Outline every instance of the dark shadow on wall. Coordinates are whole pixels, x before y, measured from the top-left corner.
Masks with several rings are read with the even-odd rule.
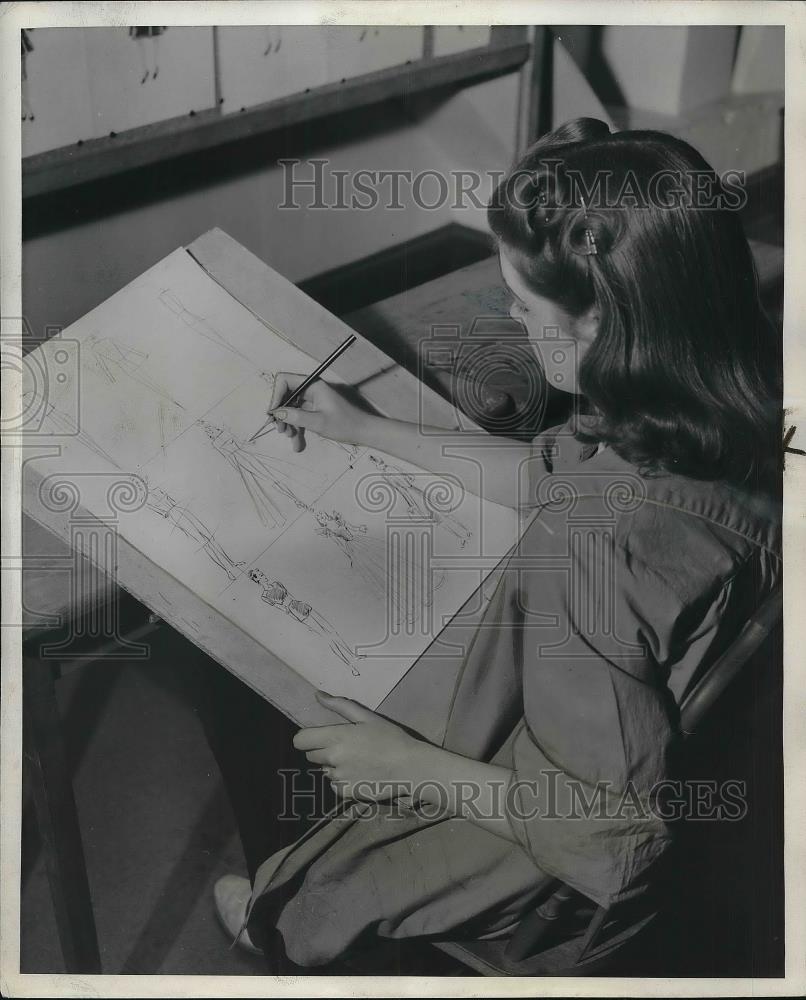
[[[560,25],[553,29],[555,36],[564,46],[585,77],[601,102],[606,106],[625,106],[625,97],[604,53],[602,46],[605,26],[597,25],[590,26],[580,25]]]

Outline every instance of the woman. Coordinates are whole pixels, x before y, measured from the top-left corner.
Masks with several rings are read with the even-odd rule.
[[[779,443],[780,392],[779,347],[759,305],[753,263],[730,192],[690,145],[658,132],[610,132],[602,122],[580,118],[541,138],[498,188],[487,213],[499,243],[502,274],[550,381],[569,386],[585,400],[585,413],[520,450],[509,440],[484,452],[484,495],[529,513],[532,517],[506,564],[461,669],[441,746],[431,743],[347,699],[317,696],[347,724],[303,729],[293,744],[326,773],[344,803],[344,812],[272,856],[256,874],[247,930],[264,922],[278,930],[293,962],[316,967],[373,938],[493,936],[510,933],[553,875],[603,907],[628,906],[651,892],[673,840],[660,797],[679,735],[677,704],[780,579]],[[364,414],[321,381],[308,390],[300,410],[278,405],[300,375],[277,379],[272,411],[297,451],[309,431],[379,449],[423,467],[467,479],[466,461],[444,457],[439,430]],[[244,912],[249,885],[230,883],[222,906],[231,915]]]

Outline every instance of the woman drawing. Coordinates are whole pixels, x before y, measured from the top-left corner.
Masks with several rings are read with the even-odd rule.
[[[251,569],[248,574],[250,579],[262,588],[261,599],[266,603],[285,612],[288,616],[301,623],[314,635],[327,639],[332,652],[348,666],[354,676],[361,676],[354,662],[358,657],[340,636],[334,626],[321,615],[308,603],[294,598],[280,581],[270,581],[264,572],[258,569]]]
[[[514,299],[511,314],[522,322],[549,379],[585,400],[585,414],[544,432],[529,446],[491,437],[483,457],[485,497],[531,516],[506,562],[476,635],[455,664],[458,680],[445,707],[441,738],[434,743],[349,699],[318,695],[347,724],[304,728],[292,740],[331,780],[347,811],[266,860],[254,883],[230,881],[218,913],[247,915],[247,933],[281,946],[298,966],[321,966],[377,938],[509,937],[554,877],[600,908],[607,942],[628,942],[659,910],[663,870],[687,861],[669,852],[676,832],[654,795],[676,775],[680,702],[781,582],[781,345],[761,307],[748,243],[721,178],[689,144],[658,131],[611,131],[602,121],[578,118],[543,136],[500,184],[487,211],[498,242],[502,275]],[[282,408],[283,394],[301,384],[303,375],[278,375],[273,415],[298,452],[308,431],[377,448],[477,488],[465,459],[449,457],[441,430],[365,413],[323,382],[313,383],[299,408]],[[352,529],[329,518],[322,528],[347,547],[355,545]],[[547,329],[574,344],[572,376]],[[416,807],[402,817],[392,795],[416,797]],[[354,794],[374,805],[353,809]],[[714,196],[703,202],[703,176]],[[472,805],[458,791],[473,786]],[[574,808],[582,795],[593,811]]]

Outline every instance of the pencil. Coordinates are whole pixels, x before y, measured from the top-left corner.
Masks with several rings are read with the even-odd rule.
[[[328,356],[296,389],[292,391],[282,405],[289,406],[339,357],[356,341],[356,335],[351,335]],[[252,443],[266,432],[266,428],[276,420],[271,414],[256,433],[250,438],[248,443]]]

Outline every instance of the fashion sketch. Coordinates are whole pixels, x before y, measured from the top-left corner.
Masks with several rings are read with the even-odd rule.
[[[187,309],[183,302],[178,298],[174,292],[168,289],[163,289],[159,295],[160,303],[173,313],[188,327],[213,343],[253,364],[250,358],[241,352],[229,342],[223,334],[214,327],[203,317],[198,315]]]
[[[433,598],[432,591],[444,583],[444,573],[441,573],[436,583],[424,579],[423,568],[416,559],[404,560],[396,566],[387,539],[369,537],[367,526],[349,523],[338,511],[329,512],[313,510],[317,523],[316,533],[332,542],[344,553],[350,565],[364,581],[370,593],[380,599],[388,599],[396,624],[405,621],[411,624],[417,620],[423,607],[431,606]],[[421,607],[416,607],[415,595],[419,598]]]
[[[111,384],[116,383],[121,374],[135,381],[166,401],[182,409],[182,404],[175,400],[166,389],[148,375],[144,369],[149,356],[142,351],[121,345],[109,338],[101,338],[91,335],[85,339],[82,345],[83,350],[88,351],[96,370]]]
[[[119,468],[118,464],[88,433],[81,431],[78,423],[73,417],[59,409],[34,389],[29,389],[22,393],[23,414],[29,414],[26,422],[31,424],[30,430],[34,430],[38,419],[56,435],[76,438],[90,450],[114,467]],[[37,417],[41,412],[41,418]]]
[[[356,445],[346,444],[334,441],[332,443],[338,446],[347,456],[349,468],[352,469],[359,454],[360,448]]]
[[[162,488],[148,486],[147,493],[146,506],[172,524],[187,537],[198,544],[212,562],[226,573],[231,582],[237,579],[236,570],[245,563],[234,561],[215,538],[214,533],[187,507],[181,504]]]
[[[353,676],[360,676],[360,672],[355,665],[355,660],[363,657],[356,655],[340,636],[334,626],[321,615],[308,603],[293,597],[282,583],[276,580],[272,581],[260,569],[251,569],[248,573],[249,579],[262,588],[261,599],[272,607],[283,611],[290,617],[304,625],[311,633],[328,641],[331,651],[350,667]]]
[[[268,528],[282,527],[287,522],[287,512],[282,508],[292,505],[301,511],[309,509],[308,505],[298,493],[321,489],[326,484],[321,477],[291,462],[278,459],[267,455],[258,450],[259,446],[252,446],[236,438],[227,430],[200,419],[197,424],[204,430],[215,449],[238,474],[262,523]]]
[[[275,26],[266,26],[264,29],[264,40],[265,44],[263,54],[264,58],[272,53],[279,52],[282,45],[282,28]]]
[[[417,485],[417,481],[413,475],[375,455],[370,455],[369,458],[383,476],[385,481],[395,492],[405,504],[412,518],[431,521],[457,538],[462,549],[474,533],[462,522],[451,514],[436,510],[427,500],[423,489]]]
[[[142,74],[140,84],[145,84],[150,78],[156,80],[159,73],[159,54],[158,49],[160,36],[166,31],[167,27],[151,26],[132,26],[128,28],[129,36],[137,45],[141,64]]]

